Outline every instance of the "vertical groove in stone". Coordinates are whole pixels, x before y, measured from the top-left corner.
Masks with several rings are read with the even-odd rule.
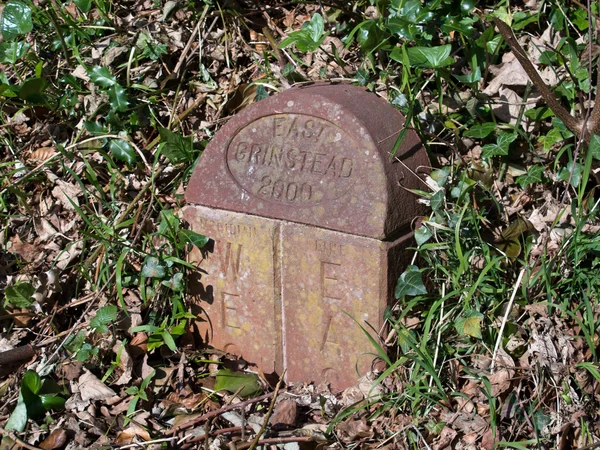
[[[275,334],[278,340],[273,344],[276,350],[275,370],[280,376],[285,368],[285,358],[286,350],[285,331],[283,324],[285,312],[283,308],[282,291],[281,256],[281,238],[283,223],[279,223],[274,227],[273,246],[273,278],[274,302],[276,323],[278,328]]]

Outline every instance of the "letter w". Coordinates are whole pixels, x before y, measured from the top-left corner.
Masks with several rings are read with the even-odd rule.
[[[221,273],[227,277],[231,274],[232,279],[236,280],[239,274],[241,255],[242,246],[238,244],[233,244],[227,241],[226,246],[224,253],[221,257]]]

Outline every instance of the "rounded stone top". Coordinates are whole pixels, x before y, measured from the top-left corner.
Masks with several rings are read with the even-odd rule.
[[[423,207],[407,189],[423,189],[415,173],[422,172],[430,165],[427,154],[414,131],[408,131],[395,156],[401,161],[390,161],[390,152],[404,124],[404,117],[384,100],[360,87],[343,84],[323,84],[319,83],[293,88],[253,104],[231,118],[215,135],[206,148],[191,178],[186,193],[186,201],[190,203],[300,223],[378,239],[393,237],[408,227],[415,217],[424,214]]]

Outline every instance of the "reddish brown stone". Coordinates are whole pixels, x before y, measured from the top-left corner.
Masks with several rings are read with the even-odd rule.
[[[361,326],[375,338],[383,325],[383,312],[389,304],[397,278],[410,255],[404,250],[411,240],[410,224],[424,209],[406,189],[421,188],[416,172],[429,165],[427,155],[413,132],[408,133],[397,154],[401,162],[390,162],[389,154],[405,119],[383,100],[363,89],[346,85],[315,85],[292,89],[257,103],[232,118],[213,138],[193,175],[185,196],[190,205],[184,214],[194,230],[213,238],[212,247],[191,253],[190,259],[200,267],[201,276],[193,291],[198,304],[206,313],[201,326],[208,344],[239,355],[261,367],[264,372],[287,370],[287,381],[328,381],[337,390],[351,385],[370,368],[375,350]]]
[[[213,241],[202,250],[195,248],[188,256],[188,261],[201,267],[200,280],[191,287],[195,303],[204,310],[198,325],[205,341],[215,347],[239,356],[250,362],[257,364],[267,373],[275,371],[281,373],[283,366],[282,360],[281,311],[279,259],[275,257],[279,243],[279,225],[276,221],[198,206],[185,208],[184,216],[193,229],[211,237]]]
[[[285,224],[282,229],[282,289],[284,326],[283,333],[284,362],[289,381],[317,380],[330,383],[333,388],[342,389],[352,385],[371,368],[371,364],[377,351],[370,341],[367,332],[377,341],[377,333],[383,331],[383,314],[398,276],[399,264],[390,264],[390,260],[401,256],[412,236],[406,235],[393,242],[388,242],[295,224]]]
[[[329,85],[317,84],[292,89],[259,102],[236,115],[217,133],[207,148],[189,183],[186,195],[187,202],[266,217],[281,219],[381,239],[407,226],[422,210],[405,188],[423,188],[413,172],[426,167],[430,164],[418,138],[412,130],[407,133],[396,155],[401,160],[390,163],[390,152],[404,123],[404,118],[398,111],[376,95],[356,86],[337,84]]]

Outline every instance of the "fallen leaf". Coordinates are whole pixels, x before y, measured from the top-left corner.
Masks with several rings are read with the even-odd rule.
[[[112,350],[116,355],[120,354],[119,363],[122,373],[118,380],[114,384],[118,386],[121,385],[126,385],[130,382],[132,378],[133,362],[127,349],[122,343],[121,341],[117,341]]]
[[[365,419],[361,418],[362,419],[350,419],[340,423],[336,427],[337,435],[340,440],[345,443],[350,443],[364,437],[368,437],[372,435],[372,432]]]
[[[52,196],[58,200],[66,210],[75,210],[75,206],[79,206],[79,203],[77,197],[82,194],[81,187],[78,185],[73,184],[57,179],[55,188],[52,191]]]
[[[55,148],[47,147],[41,147],[31,153],[30,158],[30,160],[40,162],[45,161],[52,157],[56,155],[58,153],[53,149]]]
[[[78,383],[79,385],[79,392],[83,401],[102,400],[112,397],[116,395],[115,391],[108,387],[99,379],[95,375],[88,371],[86,371],[79,379]]]
[[[284,399],[277,404],[274,412],[270,420],[271,425],[276,427],[279,426],[292,426],[296,422],[297,414],[297,405],[295,401],[290,399]]]
[[[451,446],[452,442],[457,436],[457,432],[453,429],[445,425],[437,439],[433,442],[432,447],[433,450],[443,450],[447,448],[455,448]]]
[[[17,235],[10,239],[11,245],[8,251],[13,254],[19,255],[24,261],[29,262],[33,262],[44,254],[35,245],[28,243],[22,242],[20,237]]]
[[[62,447],[66,444],[67,440],[67,435],[64,429],[56,429],[51,432],[51,434],[39,444],[39,447],[44,450],[51,450],[56,449]]]
[[[504,64],[497,75],[482,92],[490,97],[499,93],[500,88],[508,86],[514,86],[523,87],[530,81],[528,76],[523,68],[517,59],[513,59],[513,60]]]
[[[151,437],[147,431],[137,425],[133,424],[121,432],[117,437],[114,444],[120,445],[131,444],[136,436],[140,437],[145,441],[150,441]]]

